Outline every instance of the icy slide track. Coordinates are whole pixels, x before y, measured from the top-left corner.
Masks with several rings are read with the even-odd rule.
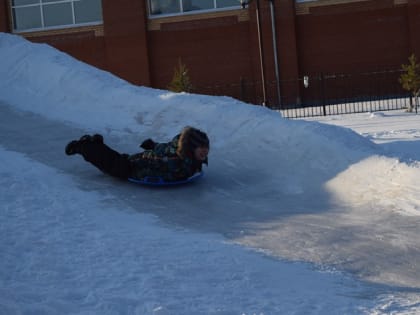
[[[78,62],[46,45],[34,45],[14,36],[0,35],[1,74],[0,93],[2,100],[25,112],[20,118],[25,124],[25,128],[16,127],[16,113],[6,106],[2,106],[2,117],[8,118],[1,125],[1,134],[6,136],[4,146],[62,171],[92,180],[79,182],[86,189],[105,189],[121,202],[145,212],[156,214],[164,222],[204,231],[220,233],[232,241],[254,247],[281,258],[308,261],[349,271],[366,280],[403,287],[420,288],[420,241],[418,237],[418,228],[420,221],[419,187],[420,169],[416,163],[403,163],[394,158],[383,156],[379,147],[348,129],[299,121],[288,121],[267,110],[242,104],[229,98],[167,93],[163,91],[135,87],[106,73]],[[210,163],[205,179],[198,183],[181,189],[139,189],[128,184],[117,185],[114,180],[105,177],[80,161],[63,156],[63,143],[86,132],[102,132],[108,143],[123,151],[134,152],[133,144],[151,136],[158,140],[166,140],[188,123],[207,131],[212,141]]]

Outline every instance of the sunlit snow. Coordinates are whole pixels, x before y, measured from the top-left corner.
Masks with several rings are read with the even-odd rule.
[[[34,44],[14,35],[0,34],[0,218],[0,314],[335,314],[420,314],[420,165],[420,116],[400,111],[324,117],[304,120],[285,120],[277,112],[228,98],[170,92],[134,86],[108,73],[79,62],[45,44]],[[211,140],[209,164],[202,179],[190,185],[161,189],[139,186],[107,177],[78,156],[66,156],[63,149],[66,143],[87,133],[101,133],[111,147],[129,153],[137,152],[140,141],[150,137],[158,141],[167,141],[186,125],[195,126],[207,132]]]

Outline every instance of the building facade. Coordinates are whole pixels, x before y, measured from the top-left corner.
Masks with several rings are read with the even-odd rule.
[[[228,95],[252,103],[278,107],[315,103],[321,98],[335,99],[359,97],[364,95],[367,86],[378,85],[376,92],[378,98],[401,92],[396,86],[398,71],[412,53],[420,57],[420,42],[416,39],[420,29],[420,0],[254,0],[248,1],[228,0],[0,0],[0,31],[18,34],[34,42],[47,43],[83,61],[113,73],[134,84],[166,89],[180,60],[188,69],[194,92],[217,95]],[[373,76],[362,76],[369,73]]]

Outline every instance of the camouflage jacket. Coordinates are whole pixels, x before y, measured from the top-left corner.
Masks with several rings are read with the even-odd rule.
[[[175,181],[187,179],[187,178],[202,170],[202,162],[189,157],[182,159],[177,155],[178,142],[180,135],[176,135],[169,143],[159,143],[155,145],[154,149],[134,154],[129,157],[132,167],[131,173],[130,177],[136,179],[142,179],[146,177],[160,177],[167,181]]]

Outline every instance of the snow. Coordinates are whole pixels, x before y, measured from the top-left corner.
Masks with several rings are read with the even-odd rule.
[[[243,103],[228,97],[214,97],[164,91],[134,86],[110,74],[82,63],[44,44],[33,44],[17,36],[0,33],[0,185],[0,314],[334,314],[420,314],[420,241],[418,237],[420,218],[420,116],[399,111],[323,117],[303,120],[288,120],[268,109]],[[86,133],[101,133],[112,148],[129,153],[136,152],[138,143],[149,137],[166,142],[186,125],[196,126],[207,132],[211,140],[211,151],[205,177],[190,185],[168,188],[149,188],[119,181],[106,176],[77,156],[67,157],[63,151],[66,143]]]

